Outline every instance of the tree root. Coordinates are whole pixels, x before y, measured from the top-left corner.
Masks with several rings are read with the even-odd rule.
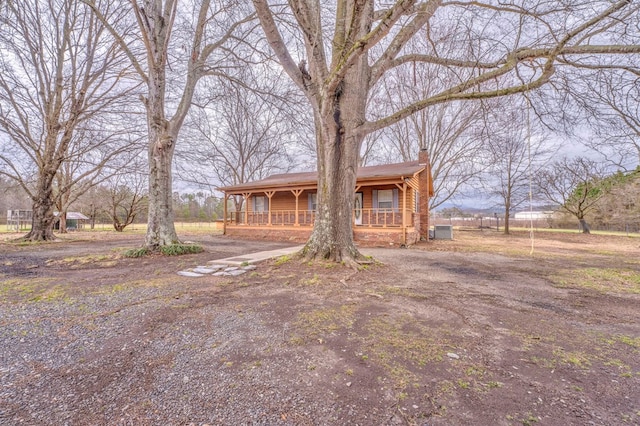
[[[345,247],[339,248],[329,245],[316,245],[310,240],[296,256],[302,261],[321,261],[335,263],[339,263],[350,268],[355,272],[361,270],[363,265],[381,264],[378,261],[370,257],[362,255],[356,247],[352,245]]]

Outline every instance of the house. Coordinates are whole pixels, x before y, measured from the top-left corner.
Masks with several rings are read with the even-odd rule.
[[[422,238],[427,239],[429,226],[429,197],[433,196],[433,186],[427,151],[421,150],[418,161],[358,168],[353,217],[354,241],[361,245],[405,245],[414,244]],[[260,238],[304,242],[310,237],[315,217],[317,185],[317,172],[275,174],[262,180],[219,188],[224,194],[224,207],[223,232],[227,235],[249,238]],[[233,197],[243,197],[243,211],[227,211],[228,200]]]

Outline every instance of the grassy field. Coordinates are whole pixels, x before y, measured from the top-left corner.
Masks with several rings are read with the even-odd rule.
[[[174,222],[175,227],[178,232],[185,231],[196,233],[200,232],[207,233],[220,229],[221,233],[221,225],[216,222]],[[107,223],[100,223],[95,225],[94,229],[90,229],[90,227],[86,226],[81,229],[84,232],[116,232],[111,224]],[[123,233],[128,234],[144,234],[146,231],[147,224],[133,224],[124,229]],[[0,226],[0,233],[8,234],[17,232],[13,229],[9,229],[5,226]],[[27,233],[30,229],[30,227],[19,230],[19,233]]]
[[[219,222],[175,222],[175,227],[178,233],[182,232],[197,233],[211,233],[212,231],[222,233],[222,224]],[[551,233],[576,234],[581,234],[581,232],[575,229],[564,229],[534,228],[534,234],[541,233],[547,234]],[[640,238],[640,233],[632,233],[617,231],[606,231],[592,230],[591,233],[595,235],[624,236]],[[87,225],[81,230],[84,232],[116,232],[110,223],[100,223],[95,225],[94,229],[90,229]],[[145,234],[147,224],[132,224],[123,231],[124,234]],[[0,225],[0,234],[14,234],[16,232]],[[528,228],[515,227],[511,227],[511,231],[516,232],[528,232]],[[465,227],[454,226],[454,232],[461,229],[465,229]],[[21,230],[18,234],[28,232],[30,228],[26,228]]]

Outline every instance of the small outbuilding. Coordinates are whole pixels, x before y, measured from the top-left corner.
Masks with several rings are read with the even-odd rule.
[[[90,219],[88,217],[79,212],[66,212],[66,230],[71,231],[84,228],[85,221]],[[59,230],[60,228],[60,220],[58,219],[54,224],[54,229]],[[53,214],[58,218],[60,214],[58,211]]]

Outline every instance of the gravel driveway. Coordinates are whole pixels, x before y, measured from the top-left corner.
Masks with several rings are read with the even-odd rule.
[[[603,254],[601,250],[558,254],[553,247],[533,259],[510,253],[461,250],[461,243],[435,244],[408,249],[364,249],[384,263],[356,272],[331,264],[270,261],[244,276],[187,278],[176,275],[178,270],[217,258],[283,246],[277,243],[236,242],[219,237],[199,237],[208,250],[202,254],[177,257],[120,258],[112,248],[135,246],[137,240],[113,241],[97,249],[95,241],[57,243],[35,250],[18,246],[3,247],[0,316],[0,423],[38,425],[403,425],[493,424],[604,425],[640,423],[640,330],[637,293],[604,292],[558,284],[556,276],[583,268],[584,262],[609,270],[616,268],[638,274],[640,264],[625,254]]]

